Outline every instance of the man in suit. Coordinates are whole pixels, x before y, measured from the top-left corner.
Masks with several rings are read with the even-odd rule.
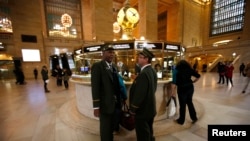
[[[95,117],[99,117],[100,121],[100,131],[101,141],[113,141],[113,133],[115,124],[116,116],[116,110],[117,108],[121,108],[121,97],[119,94],[119,83],[117,73],[117,69],[113,63],[112,62],[112,61],[115,56],[114,49],[112,45],[105,45],[102,49],[103,57],[101,61],[94,63],[91,69],[91,75],[92,97],[93,101],[94,115]]]
[[[157,87],[157,76],[155,71],[152,67],[151,65],[151,61],[154,56],[153,53],[148,50],[149,49],[144,48],[138,55],[138,64],[141,68],[141,71],[136,78],[133,83],[130,90],[130,96],[129,100],[130,106],[130,113],[135,116],[135,127],[136,131],[137,141],[155,141],[155,139],[153,133],[153,126],[154,118],[156,114],[156,101],[155,94]]]

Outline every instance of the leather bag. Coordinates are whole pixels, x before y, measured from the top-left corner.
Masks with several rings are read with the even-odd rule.
[[[132,116],[129,112],[129,109],[127,104],[124,102],[122,110],[121,115],[120,125],[126,129],[130,131],[134,129],[135,127],[135,119],[133,114]]]

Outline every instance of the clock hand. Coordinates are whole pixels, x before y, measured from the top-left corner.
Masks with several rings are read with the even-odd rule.
[[[130,10],[128,11],[131,12],[133,15],[134,17],[135,13]]]

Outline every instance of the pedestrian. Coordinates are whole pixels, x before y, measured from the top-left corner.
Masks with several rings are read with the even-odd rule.
[[[226,70],[225,74],[226,78],[226,82],[227,86],[229,82],[230,81],[232,88],[233,86],[233,80],[232,79],[233,75],[234,67],[232,63],[228,63],[230,64],[226,65]]]
[[[198,64],[198,60],[196,59],[195,58],[195,62],[193,66],[193,69],[197,71]]]
[[[225,80],[225,65],[221,62],[218,63],[218,67],[219,81],[216,83],[220,84],[220,83],[224,84]]]
[[[175,120],[175,122],[181,125],[183,125],[185,121],[186,113],[186,104],[188,107],[189,113],[191,120],[192,118],[192,123],[194,123],[198,120],[193,102],[194,87],[193,83],[194,83],[199,80],[200,76],[200,74],[195,70],[194,70],[188,62],[184,60],[180,60],[177,64],[175,69],[173,71],[173,80],[171,85],[172,87],[172,89],[176,89],[177,86],[177,93],[180,107],[179,110],[179,118]],[[172,92],[172,96],[175,96],[175,94],[173,90]]]
[[[246,83],[243,89],[242,93],[245,93],[248,86],[250,82],[250,61],[246,66],[244,70],[244,74],[246,74],[246,82],[244,83]]]
[[[137,141],[155,141],[154,133],[153,130],[153,126],[154,118],[156,114],[156,99],[155,94],[157,87],[157,77],[156,72],[152,66],[151,65],[151,61],[154,56],[154,54],[144,47],[142,51],[138,54],[138,65],[140,66],[141,70],[140,72],[133,82],[133,84],[131,85],[129,101],[129,105],[130,113],[135,116],[135,129],[136,133]]]
[[[48,71],[47,67],[45,65],[42,67],[41,74],[42,78],[44,82],[44,90],[47,94],[48,93],[50,92],[47,87],[47,83],[49,82]]]
[[[158,63],[156,64],[155,64],[154,68],[157,74],[157,78],[162,79],[163,75],[162,77],[162,69],[160,64]]]
[[[25,79],[25,78],[22,67],[20,65],[15,71],[17,82],[16,80],[16,84],[18,84],[22,85],[26,84]]]
[[[240,74],[240,76],[243,75],[243,72],[245,68],[245,64],[243,63],[242,63],[239,68]]]
[[[65,88],[68,89],[69,85],[68,83],[70,76],[68,69],[64,68],[62,73],[62,77],[64,84]]]
[[[38,72],[37,68],[34,68],[33,72],[34,74],[35,79],[37,80]]]
[[[115,54],[114,49],[112,45],[105,45],[102,49],[102,60],[93,64],[91,70],[91,76],[92,96],[94,112],[94,116],[99,118],[100,124],[100,135],[101,141],[113,141],[113,133],[115,129],[115,124],[117,115],[116,111],[122,108],[121,106],[123,101],[120,94],[120,89],[117,68],[113,62],[112,62],[115,56]]]
[[[56,75],[56,82],[57,86],[62,86],[62,68],[61,70],[60,65],[57,65],[55,70],[54,71]]]

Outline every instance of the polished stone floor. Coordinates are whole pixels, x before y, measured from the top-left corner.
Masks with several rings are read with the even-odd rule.
[[[73,83],[70,83],[69,89],[65,89],[64,87],[57,87],[55,84],[55,79],[51,78],[48,87],[51,91],[50,93],[44,93],[42,81],[40,77],[38,80],[27,80],[27,85],[16,85],[14,80],[2,80],[0,83],[0,141],[99,141],[99,136],[88,132],[89,131],[80,130],[64,123],[59,110],[75,97],[75,88]],[[244,84],[244,77],[240,77],[238,73],[235,73],[233,77],[234,86],[223,84],[217,84],[218,78],[217,73],[202,73],[202,77],[195,85],[195,89],[194,100],[195,100],[202,104],[203,116],[193,125],[183,130],[177,130],[169,134],[158,136],[156,137],[156,141],[188,141],[192,140],[201,141],[207,141],[207,129],[209,124],[250,124],[250,85],[245,94],[241,94]],[[63,115],[71,114],[71,112],[65,113]],[[176,124],[176,129],[180,126]]]

